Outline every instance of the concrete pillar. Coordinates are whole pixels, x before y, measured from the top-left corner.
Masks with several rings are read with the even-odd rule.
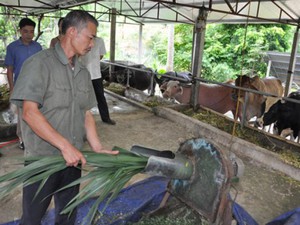
[[[142,42],[143,26],[141,23],[139,26],[139,39],[138,54],[138,63],[141,64],[142,62],[142,53],[143,47]]]
[[[272,64],[272,60],[269,59],[267,69],[266,77],[269,77],[270,76],[270,72]]]
[[[168,31],[169,29],[168,38],[168,42],[167,57],[167,61],[166,70],[169,71],[173,71],[174,63],[174,24],[168,24]]]
[[[116,8],[112,8],[111,11],[111,20],[110,37],[110,60],[111,62],[115,62],[115,54],[116,36]],[[112,75],[111,75],[114,70],[114,66],[110,65],[110,80],[112,80]]]
[[[296,60],[296,56],[298,47],[299,33],[299,26],[297,26],[294,36],[292,49],[290,59],[287,75],[285,90],[284,96],[287,97],[290,92],[291,87],[293,80],[293,76],[295,68]]]
[[[205,36],[206,27],[206,23],[208,12],[204,7],[199,10],[199,14],[196,21],[195,22],[195,29],[194,37],[192,65],[192,77],[195,82],[194,78],[196,77],[200,78],[201,76],[202,62],[204,46]],[[191,103],[195,111],[199,107],[198,104],[199,81],[196,81],[192,87],[192,96]]]

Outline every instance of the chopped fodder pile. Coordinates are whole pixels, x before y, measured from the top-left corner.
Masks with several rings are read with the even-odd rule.
[[[198,222],[194,219],[186,219],[181,217],[177,218],[172,215],[166,215],[162,216],[159,216],[142,219],[140,222],[134,224],[141,225],[164,225],[168,224],[177,225],[193,225],[197,224],[202,225],[209,225],[209,223],[205,221],[200,221],[200,223]]]
[[[160,97],[156,96],[152,96],[150,97],[149,97],[142,103],[146,106],[153,108],[158,106],[162,106],[171,105],[172,103],[167,101],[164,99]]]
[[[163,207],[151,214],[143,217],[142,218],[139,222],[133,224],[138,225],[164,225],[168,224],[177,225],[196,225],[194,224],[203,225],[207,225],[211,224],[204,218],[194,210],[189,207],[182,202],[173,197],[167,202],[166,206]]]
[[[300,156],[299,152],[296,152],[296,153],[289,150],[284,150],[286,151],[281,152],[280,156],[283,161],[294,166],[298,168],[300,168]]]
[[[234,136],[250,142],[261,147],[277,153],[285,162],[298,168],[300,168],[300,151],[299,146],[294,145],[286,143],[285,141],[278,138],[273,137],[255,128],[244,126],[243,128],[238,122],[235,127]],[[204,109],[194,112],[192,108],[188,108],[190,109],[185,109],[180,112],[188,116],[211,125],[217,128],[230,134],[233,133],[234,126],[234,122],[228,119],[224,116],[220,116],[210,111]]]
[[[125,93],[126,87],[120,84],[112,82],[113,83],[111,83],[106,87],[105,88],[110,91],[120,95],[123,96],[125,96]]]

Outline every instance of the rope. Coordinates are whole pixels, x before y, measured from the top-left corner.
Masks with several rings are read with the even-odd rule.
[[[237,118],[239,111],[240,103],[239,99],[241,94],[241,89],[238,89],[238,95],[237,100],[236,111],[234,117],[234,122],[232,131],[231,135],[229,151],[231,152],[232,150],[233,140],[234,135],[235,137],[238,122],[237,121],[238,118]],[[242,56],[241,54],[242,60],[241,74],[243,74],[243,68],[245,56],[245,51],[244,51],[246,44],[248,28],[249,21],[249,17],[251,5],[251,0],[249,3],[248,12],[248,16],[246,22],[245,28],[244,39],[242,51]],[[242,79],[240,79],[239,82],[239,86],[241,86],[241,83]]]
[[[14,139],[10,141],[4,142],[0,142],[0,148],[2,148],[8,145],[15,143],[19,141],[19,138],[15,138],[17,139]]]

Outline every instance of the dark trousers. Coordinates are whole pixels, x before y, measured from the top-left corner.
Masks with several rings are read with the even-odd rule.
[[[35,197],[40,184],[40,182],[30,185],[23,187],[23,213],[20,224],[23,225],[40,225],[42,219],[46,212],[51,201],[52,196],[54,196],[55,212],[55,225],[74,225],[76,221],[76,217],[77,211],[75,210],[70,214],[59,214],[69,202],[78,194],[79,190],[79,185],[74,186],[54,194],[53,193],[57,190],[63,187],[77,179],[81,177],[81,170],[77,168],[73,167],[69,167],[65,169],[54,174],[49,177],[44,186],[37,196]]]
[[[100,79],[96,79],[92,80],[92,82],[93,86],[97,101],[98,105],[97,104],[99,111],[102,121],[109,121],[110,119],[108,107],[104,93],[103,82],[103,78],[98,78]]]

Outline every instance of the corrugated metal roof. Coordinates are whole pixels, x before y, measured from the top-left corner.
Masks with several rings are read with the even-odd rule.
[[[94,4],[92,13],[96,13],[100,16],[104,14],[109,14],[111,8],[115,8],[117,14],[130,19],[135,22],[142,23],[162,23],[171,22],[188,23],[193,24],[196,20],[198,16],[200,8],[204,8],[208,10],[208,14],[207,23],[281,23],[300,26],[300,13],[299,0],[205,0],[47,0],[0,0],[0,5],[16,9],[25,14],[32,15],[46,14],[59,10],[68,10],[74,7],[89,4]],[[271,74],[282,78],[285,82],[290,54],[286,53],[279,53],[275,56],[274,54],[268,53],[268,57],[272,60]],[[300,77],[299,58],[298,56],[294,75],[294,79],[299,85]],[[106,9],[106,11],[98,11],[99,8]],[[107,15],[105,18],[110,19]]]
[[[14,8],[28,14],[36,14],[47,13],[61,9],[68,9],[72,7],[89,3],[93,3],[104,6],[108,8],[116,8],[118,14],[129,17],[142,23],[155,22],[171,22],[192,23],[196,20],[200,8],[204,7],[209,10],[208,19],[209,23],[215,22],[226,23],[263,23],[267,22],[286,23],[295,25],[299,24],[300,13],[299,0],[283,0],[279,1],[269,0],[196,0],[97,0],[48,0],[0,0],[0,5]]]
[[[271,66],[270,69],[270,75],[277,77],[282,81],[285,82],[288,71],[290,59],[290,53],[286,53],[269,51],[266,54],[265,60],[268,65],[269,62]],[[295,69],[293,75],[293,82],[300,86],[300,54],[297,54],[296,58]]]

